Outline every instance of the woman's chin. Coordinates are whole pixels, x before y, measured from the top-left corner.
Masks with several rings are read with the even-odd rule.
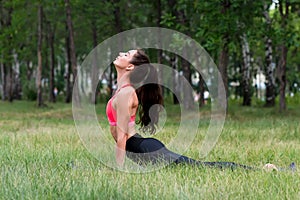
[[[114,60],[113,63],[115,67],[119,67],[118,61],[116,60]]]
[[[124,69],[127,67],[124,67],[124,65],[116,60],[114,61],[113,62],[113,63],[116,69]]]

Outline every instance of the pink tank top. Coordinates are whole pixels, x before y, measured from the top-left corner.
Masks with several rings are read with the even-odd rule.
[[[123,85],[120,89],[118,89],[114,95],[108,102],[106,108],[106,112],[109,124],[112,126],[116,126],[117,124],[117,115],[116,111],[113,107],[112,102],[116,94],[123,88],[129,86],[131,86],[131,84],[125,84],[127,85]],[[135,123],[135,118],[136,116],[134,115],[132,116],[131,116],[129,121],[129,125],[134,125]]]

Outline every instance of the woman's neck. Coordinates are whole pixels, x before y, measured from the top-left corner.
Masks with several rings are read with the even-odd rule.
[[[129,73],[130,72],[125,71],[127,72],[119,73],[118,72],[117,78],[117,82],[118,88],[119,88],[126,84],[130,84]]]

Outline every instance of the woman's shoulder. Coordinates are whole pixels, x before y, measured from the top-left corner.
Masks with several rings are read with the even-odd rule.
[[[134,87],[130,86],[123,88],[119,91],[118,96],[126,96],[124,95],[129,96],[136,94],[135,89]]]
[[[122,88],[116,96],[116,100],[120,103],[124,103],[130,101],[134,100],[133,101],[137,100],[137,95],[134,88],[132,87],[125,87],[127,88]]]

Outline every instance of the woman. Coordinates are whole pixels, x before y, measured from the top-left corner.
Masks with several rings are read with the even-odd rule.
[[[141,126],[141,130],[145,132],[155,133],[158,121],[159,107],[150,107],[157,104],[162,105],[163,100],[160,87],[157,83],[157,73],[155,69],[150,63],[148,56],[141,50],[131,50],[125,53],[120,53],[113,63],[114,63],[117,73],[117,82],[118,88],[114,95],[109,101],[106,109],[108,120],[110,124],[110,130],[113,137],[116,142],[116,160],[118,165],[123,166],[125,155],[140,164],[163,162],[171,163],[172,162],[177,164],[184,163],[201,166],[217,167],[221,168],[228,167],[233,168],[240,167],[246,169],[255,169],[251,167],[230,162],[201,162],[175,153],[168,150],[163,143],[156,139],[152,138],[144,138],[137,134],[135,128],[135,118],[137,110],[139,110],[140,121],[138,122]],[[269,164],[266,168],[271,168],[276,169],[275,165]],[[136,86],[137,90],[133,86],[138,84],[142,85],[140,87]]]

